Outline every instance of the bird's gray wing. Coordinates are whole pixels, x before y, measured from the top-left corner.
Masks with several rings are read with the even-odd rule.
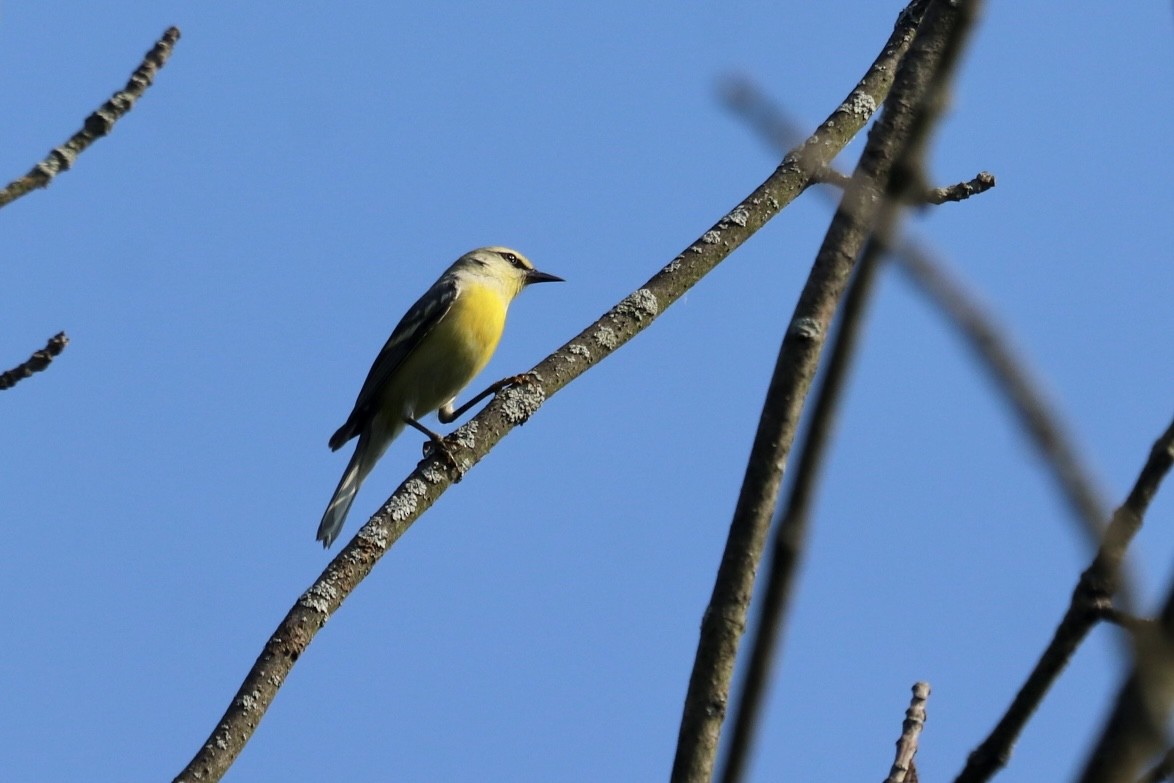
[[[345,424],[330,438],[329,445],[332,450],[336,450],[361,432],[376,411],[384,388],[414,350],[449,311],[459,292],[459,287],[455,279],[445,276],[439,280],[410,308],[397,325],[372,365],[357,398],[354,408]]]

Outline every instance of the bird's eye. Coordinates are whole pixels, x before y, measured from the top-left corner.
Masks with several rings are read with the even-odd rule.
[[[516,254],[512,253],[505,253],[504,257],[510,264],[519,269],[523,268],[523,265],[519,258]]]

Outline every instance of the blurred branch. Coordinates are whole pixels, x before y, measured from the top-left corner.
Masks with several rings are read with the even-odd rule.
[[[795,477],[774,534],[766,581],[762,589],[751,644],[751,655],[736,701],[734,722],[726,749],[725,765],[719,778],[723,783],[736,783],[742,779],[773,667],[778,664],[777,647],[802,551],[805,545],[812,496],[819,479],[828,441],[873,288],[876,271],[896,233],[902,205],[909,203],[909,193],[921,191],[918,175],[929,136],[937,123],[966,38],[977,13],[976,2],[960,7],[956,23],[948,31],[937,66],[932,67],[920,100],[906,99],[910,130],[907,139],[898,149],[873,233],[865,248],[846,295],[826,367],[822,374],[805,435],[799,447]],[[900,97],[895,86],[890,102]],[[911,51],[910,60],[917,64]]]
[[[1130,613],[1124,612],[1112,606],[1103,606],[1098,609],[1098,619],[1127,631],[1132,636],[1138,636],[1143,634],[1152,633],[1157,626],[1157,620],[1150,618],[1140,618]]]
[[[847,98],[793,154],[789,154],[758,188],[643,285],[531,370],[532,382],[508,389],[445,440],[449,450],[466,471],[478,462],[511,430],[526,421],[550,397],[638,334],[768,221],[804,192],[814,171],[826,166],[869,120],[890,89],[894,72],[927,0],[914,0],[881,54]],[[331,562],[280,622],[211,735],[176,781],[219,781],[246,744],[290,671],[322,626],[393,545],[453,482],[438,457],[424,460]]]
[[[1079,526],[1084,538],[1091,548],[1099,545],[1104,521],[1108,515],[1108,506],[1097,490],[1090,468],[1083,462],[1052,405],[1045,398],[1038,383],[1028,369],[1028,364],[1018,356],[1011,342],[978,302],[957,280],[952,278],[944,265],[936,263],[926,250],[911,240],[906,240],[892,257],[906,277],[934,302],[956,328],[1010,403],[1022,428],[1028,433]]]
[[[913,284],[947,317],[947,321],[956,328],[996,385],[1008,399],[1021,427],[1026,431],[1072,513],[1090,550],[1099,544],[1101,527],[1108,516],[1108,504],[1097,490],[1091,469],[1083,462],[1053,406],[1047,402],[1039,384],[1028,370],[1028,365],[1016,352],[1011,341],[977,301],[926,246],[907,237],[896,242],[890,257]],[[799,136],[798,126],[747,79],[729,80],[721,92],[728,106],[775,149],[787,149]],[[819,175],[822,180],[839,184],[847,178],[828,169]]]
[[[1165,728],[1174,698],[1174,585],[1172,585],[1157,623],[1148,630],[1133,635],[1135,650],[1133,670],[1120,690],[1114,709],[1106,720],[1100,739],[1091,753],[1080,783],[1133,783],[1143,768],[1166,744]],[[1106,538],[1113,536],[1114,551],[1105,559],[1119,561],[1133,533],[1140,528],[1143,516],[1161,481],[1174,464],[1174,421],[1155,444],[1140,477],[1126,502],[1116,513]],[[1103,590],[1112,586],[1110,576],[1101,573],[1094,589]],[[1102,567],[1102,571],[1112,568],[1111,563]]]
[[[1070,604],[1051,641],[1005,714],[988,737],[970,755],[956,783],[977,783],[988,780],[1008,762],[1012,748],[1026,723],[1087,634],[1102,616],[1103,608],[1109,606],[1120,585],[1121,566],[1128,545],[1141,526],[1144,514],[1174,459],[1174,422],[1155,443],[1148,459],[1127,499],[1114,513],[1093,562],[1082,574],[1070,600]],[[1163,612],[1162,624],[1168,629],[1174,629],[1174,597]],[[1116,758],[1115,753],[1107,749],[1099,752],[1094,758]],[[1103,778],[1086,776],[1085,780],[1099,780]]]
[[[165,65],[181,33],[176,26],[165,31],[162,37],[146,55],[123,89],[117,92],[85,120],[82,128],[64,144],[52,150],[45,159],[34,166],[28,173],[8,184],[0,193],[0,208],[33,190],[46,187],[57,174],[70,168],[79,154],[100,138],[108,134],[118,120],[133,108],[135,103],[152,83],[157,71]]]
[[[913,686],[913,696],[905,717],[902,734],[897,743],[896,758],[885,783],[905,783],[910,780],[915,781],[917,777],[914,764],[914,759],[917,752],[920,734],[926,721],[926,711],[925,706],[930,693],[929,683],[919,682]]]
[[[1167,750],[1163,758],[1143,776],[1136,783],[1161,783],[1170,779],[1174,774],[1174,747]]]
[[[20,381],[47,368],[54,358],[60,354],[68,343],[68,339],[64,332],[60,332],[51,338],[43,349],[33,353],[28,360],[14,368],[0,373],[0,390],[5,390],[13,387]]]
[[[711,779],[735,661],[784,468],[831,323],[858,258],[869,240],[885,241],[873,234],[878,226],[892,227],[899,210],[899,197],[910,180],[908,162],[919,155],[929,123],[927,116],[933,85],[952,52],[959,48],[971,4],[931,1],[900,65],[880,116],[870,132],[857,169],[825,236],[782,342],[768,390],[710,602],[703,617],[697,654],[687,693],[671,780],[675,783],[704,783]]]

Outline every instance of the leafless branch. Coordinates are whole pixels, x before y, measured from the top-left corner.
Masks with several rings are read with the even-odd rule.
[[[1115,706],[1107,718],[1100,738],[1090,755],[1079,783],[1133,783],[1145,765],[1167,745],[1166,727],[1171,707],[1174,703],[1174,585],[1172,585],[1157,622],[1133,635],[1135,653],[1133,669],[1120,690]],[[1113,560],[1119,561],[1133,533],[1140,528],[1145,511],[1163,479],[1174,464],[1174,421],[1152,447],[1150,456],[1126,503],[1117,512],[1106,536],[1107,543],[1111,536],[1114,551],[1107,556],[1102,571],[1110,571]],[[1095,588],[1102,591],[1112,586],[1111,578],[1102,573]],[[1120,516],[1120,532],[1115,531]]]
[[[908,236],[895,242],[891,258],[914,286],[933,302],[970,347],[995,384],[1008,399],[1023,431],[1027,433],[1070,509],[1090,550],[1099,545],[1102,525],[1108,516],[1109,506],[1100,493],[1091,469],[1084,463],[1055,410],[1009,338],[979,302],[926,245]],[[729,79],[720,92],[727,105],[775,149],[787,149],[801,137],[797,124],[749,80],[741,79]],[[849,178],[829,167],[817,173],[816,180],[842,188]]]
[[[916,186],[917,179],[911,174],[919,170],[929,134],[935,126],[966,35],[976,12],[972,5],[962,7],[958,23],[950,33],[938,66],[933,70],[921,101],[913,105],[909,136],[893,163],[893,175],[887,183],[874,234],[867,243],[846,295],[835,336],[810,415],[806,434],[799,447],[795,478],[774,533],[765,586],[761,590],[748,665],[736,701],[735,718],[725,755],[725,764],[719,779],[724,783],[736,783],[742,779],[773,667],[779,662],[775,651],[789,603],[790,592],[805,543],[811,497],[818,480],[832,425],[870,296],[876,271],[896,232],[902,205],[908,202],[907,190]]]
[[[994,187],[996,183],[994,175],[984,171],[971,180],[944,187],[930,188],[921,196],[921,200],[929,204],[938,205],[948,202],[955,202],[967,199],[974,195],[981,194]]]
[[[798,446],[793,479],[779,519],[774,526],[766,567],[766,582],[756,603],[756,616],[750,641],[750,655],[734,701],[733,720],[725,749],[724,762],[717,779],[723,783],[735,783],[743,779],[773,669],[780,662],[775,650],[779,644],[792,590],[805,545],[812,498],[819,482],[840,401],[872,292],[882,246],[879,242],[870,242],[861,259],[845,296],[826,364],[821,374],[804,437]]]
[[[1157,620],[1150,618],[1142,618],[1120,610],[1113,606],[1101,606],[1098,610],[1100,620],[1118,627],[1134,636],[1152,633],[1157,626]]]
[[[84,121],[82,129],[77,132],[64,144],[54,149],[25,175],[8,184],[0,193],[0,208],[33,190],[46,187],[57,174],[70,168],[80,153],[100,138],[108,134],[118,120],[133,108],[135,103],[152,83],[157,71],[165,65],[180,35],[178,27],[170,27],[163,35],[132,74],[125,87],[116,93]]]
[[[65,333],[61,332],[50,338],[44,348],[33,353],[28,360],[17,366],[0,374],[0,390],[5,390],[13,387],[20,381],[47,368],[54,358],[62,352],[69,341]]]
[[[872,130],[855,173],[830,226],[800,297],[781,347],[768,390],[710,602],[702,620],[701,636],[685,702],[671,780],[675,783],[700,783],[711,780],[734,664],[779,487],[801,414],[834,316],[858,257],[878,226],[894,222],[899,200],[887,196],[903,192],[908,179],[905,151],[912,146],[918,154],[929,123],[927,101],[944,62],[950,62],[948,52],[960,47],[969,4],[931,2],[900,66],[880,117]]]
[[[1050,643],[1006,712],[989,736],[970,754],[966,766],[956,779],[957,783],[978,783],[988,780],[1009,761],[1011,750],[1027,722],[1080,644],[1101,616],[1120,586],[1121,566],[1128,545],[1140,528],[1145,511],[1174,460],[1174,422],[1155,444],[1146,463],[1125,502],[1115,511],[1093,562],[1082,574],[1074,591],[1069,606]],[[1168,606],[1174,624],[1174,600]]]
[[[917,752],[920,734],[926,721],[926,711],[925,706],[930,693],[929,683],[919,682],[913,686],[913,696],[904,720],[902,734],[897,743],[896,758],[885,783],[905,783],[911,780],[910,772],[916,780],[914,758]]]

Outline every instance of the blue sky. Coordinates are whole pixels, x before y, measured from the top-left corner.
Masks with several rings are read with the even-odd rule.
[[[347,458],[326,448],[392,325],[449,262],[473,246],[510,244],[568,283],[529,290],[514,306],[504,342],[480,382],[528,369],[653,274],[768,176],[778,157],[719,104],[716,85],[733,73],[749,77],[811,128],[843,98],[887,38],[900,3],[495,5],[363,3],[312,5],[120,2],[5,4],[0,18],[0,83],[8,110],[0,152],[5,181],[23,173],[114,91],[169,24],[184,31],[173,59],[135,110],[50,187],[4,209],[0,244],[0,366],[13,366],[61,329],[72,343],[49,370],[2,395],[0,420],[9,455],[0,474],[0,513],[9,534],[0,562],[8,630],[0,676],[0,779],[163,780],[178,772],[204,740],[279,619],[328,562],[313,533]],[[667,778],[695,642],[778,343],[830,213],[812,193],[778,217],[634,341],[552,399],[414,526],[320,633],[294,671],[228,780],[641,781]],[[1088,555],[1022,434],[949,328],[901,279],[883,279],[843,411],[752,778],[881,779],[914,681],[934,685],[918,763],[926,780],[949,778],[994,723],[1049,638]],[[933,178],[946,184],[992,170],[1000,184],[979,199],[926,211],[914,222],[1017,338],[1116,505],[1171,415],[1174,345],[1170,130],[1174,125],[1169,4],[993,4],[987,9],[932,153]],[[1097,629],[1027,730],[1002,780],[1064,779],[1079,765],[1119,676],[1110,630]],[[1134,547],[1142,595],[1151,609],[1170,584],[1174,502],[1167,486]],[[394,445],[360,493],[343,535],[347,540],[417,462],[420,442],[410,433]]]

